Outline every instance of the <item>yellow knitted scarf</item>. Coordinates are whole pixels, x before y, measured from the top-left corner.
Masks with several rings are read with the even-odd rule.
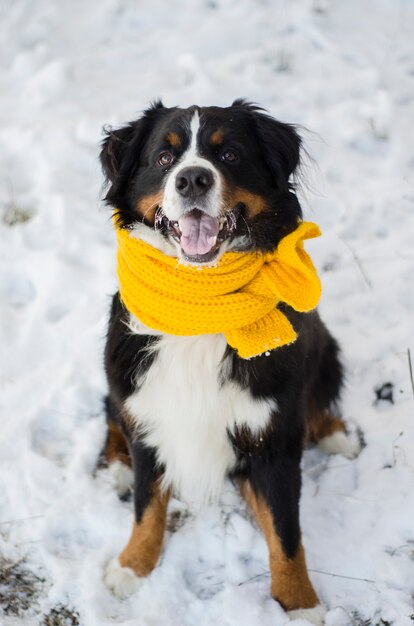
[[[236,349],[241,358],[250,358],[295,341],[297,335],[287,318],[277,307],[279,302],[285,302],[299,312],[308,312],[316,307],[321,293],[320,282],[310,257],[303,248],[303,240],[320,236],[318,225],[308,222],[298,224],[297,229],[281,240],[276,250],[269,253],[247,252],[225,252],[215,267],[197,267],[180,264],[176,258],[169,257],[150,245],[136,238],[128,230],[116,228],[118,244],[118,274],[121,298],[127,309],[143,323],[152,329],[174,335],[193,335],[223,333],[229,345]]]

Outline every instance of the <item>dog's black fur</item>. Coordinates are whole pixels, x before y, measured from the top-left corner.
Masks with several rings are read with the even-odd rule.
[[[230,367],[218,372],[222,384],[232,380],[242,389],[248,389],[253,398],[276,399],[278,409],[261,438],[252,436],[247,428],[227,433],[236,454],[237,462],[231,474],[237,480],[248,480],[254,492],[262,497],[271,511],[275,528],[287,557],[294,558],[300,541],[299,504],[301,483],[300,464],[306,434],[314,415],[327,415],[338,401],[343,377],[337,343],[325,327],[316,311],[306,314],[297,313],[285,305],[280,305],[299,335],[294,343],[250,360],[243,360],[228,345],[224,359],[230,360]],[[295,127],[273,119],[256,106],[237,99],[229,108],[208,107],[197,109],[202,117],[201,142],[204,157],[211,160],[231,189],[242,189],[265,200],[262,209],[249,216],[249,207],[241,203],[234,238],[245,235],[249,242],[245,250],[272,251],[284,236],[295,229],[303,214],[291,180],[299,165],[301,141]],[[165,150],[171,151],[176,160],[188,148],[187,124],[195,109],[165,108],[157,102],[138,120],[119,130],[108,130],[101,153],[101,161],[108,184],[106,202],[116,210],[118,222],[122,227],[129,227],[140,221],[154,228],[154,221],[136,211],[141,199],[159,193],[170,167],[160,167],[156,157]],[[130,432],[130,424],[124,418],[124,402],[136,389],[136,374],[145,372],[157,358],[157,351],[146,349],[160,340],[155,336],[131,334],[125,323],[128,314],[117,293],[113,298],[105,356],[105,365],[110,391],[108,418],[120,425],[128,441],[135,477],[135,515],[139,524],[150,501],[153,485],[164,470],[155,462],[155,451],[147,447],[143,440]],[[236,162],[225,162],[208,139],[216,128],[225,134],[224,150],[229,146],[238,152]],[[167,143],[166,134],[173,132],[181,138],[179,150]],[[168,231],[161,225],[162,236],[168,239]]]

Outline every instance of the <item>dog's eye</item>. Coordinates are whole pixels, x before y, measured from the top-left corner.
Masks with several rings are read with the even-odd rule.
[[[238,161],[239,158],[236,152],[232,150],[226,150],[222,152],[220,156],[220,160],[228,162],[234,162]]]
[[[162,166],[168,166],[172,164],[174,160],[174,156],[169,152],[163,152],[159,155],[158,160],[158,164]]]

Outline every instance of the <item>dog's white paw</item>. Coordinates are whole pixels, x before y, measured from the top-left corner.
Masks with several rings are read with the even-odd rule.
[[[116,460],[108,465],[108,472],[111,482],[114,486],[119,496],[122,497],[126,495],[130,491],[133,486],[134,478],[133,473],[130,467],[123,463],[118,460]]]
[[[351,439],[344,431],[337,431],[332,434],[321,439],[318,443],[319,450],[329,454],[341,454],[349,459],[354,459],[359,453],[361,449],[359,441]]]
[[[144,578],[137,577],[133,570],[128,567],[122,567],[119,562],[118,558],[114,558],[107,564],[104,575],[104,582],[106,586],[113,594],[122,599],[125,599],[137,592],[141,586]]]
[[[312,608],[304,609],[300,609],[289,611],[288,614],[291,620],[302,619],[306,620],[312,624],[316,626],[323,626],[324,622],[324,618],[326,614],[326,608],[320,604]]]

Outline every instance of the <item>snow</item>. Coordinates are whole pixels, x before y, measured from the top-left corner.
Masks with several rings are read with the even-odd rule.
[[[303,171],[302,200],[306,217],[319,223],[324,236],[308,245],[324,283],[321,314],[342,345],[348,375],[342,410],[355,436],[361,431],[366,446],[354,461],[309,450],[303,462],[302,529],[311,576],[327,611],[326,625],[412,625],[414,582],[414,395],[410,380],[408,350],[414,363],[413,320],[414,148],[412,138],[414,96],[413,5],[409,0],[295,0],[172,0],[33,1],[5,0],[0,4],[2,53],[0,59],[0,243],[0,404],[1,408],[0,455],[0,552],[15,561],[26,555],[28,566],[49,581],[33,613],[19,618],[4,615],[2,624],[38,624],[40,614],[61,603],[78,610],[82,625],[205,626],[282,626],[288,617],[270,597],[266,545],[230,484],[218,504],[191,515],[183,502],[173,501],[170,514],[181,520],[177,531],[168,533],[161,564],[130,600],[120,602],[102,584],[104,565],[124,546],[131,529],[132,503],[119,501],[110,474],[94,475],[95,463],[104,439],[102,352],[110,297],[116,286],[114,237],[108,214],[100,203],[102,181],[97,158],[102,125],[129,122],[153,99],[161,95],[167,105],[225,104],[242,95],[260,103],[279,119],[300,124],[311,157]],[[395,403],[376,399],[376,390],[390,381]]]

